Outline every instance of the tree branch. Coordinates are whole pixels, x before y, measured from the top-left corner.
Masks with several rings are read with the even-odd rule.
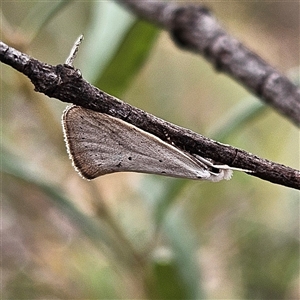
[[[147,0],[140,1],[132,0],[119,0],[117,1],[127,7],[140,17],[156,24],[167,30],[179,46],[188,50],[199,53],[212,63],[218,71],[222,71],[228,74],[233,78],[241,83],[249,90],[273,108],[299,126],[300,124],[300,89],[277,70],[268,64],[257,55],[245,47],[237,40],[228,34],[211,14],[208,9],[198,4],[192,5],[182,5],[171,2],[167,2]]]
[[[16,50],[0,41],[0,61],[11,66],[25,75],[31,80],[35,87],[35,90],[68,103],[72,103],[96,111],[108,114],[114,117],[119,118],[157,136],[163,140],[174,145],[178,148],[203,157],[212,159],[216,162],[239,168],[254,171],[249,174],[274,183],[297,189],[300,189],[300,172],[294,169],[263,159],[239,149],[216,142],[201,135],[175,125],[158,118],[148,113],[123,102],[91,85],[83,79],[79,71],[67,65],[60,65],[54,66],[46,64],[34,59],[27,55]]]

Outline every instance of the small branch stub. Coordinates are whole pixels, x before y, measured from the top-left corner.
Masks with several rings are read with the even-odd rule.
[[[67,65],[73,68],[73,64],[78,52],[79,47],[81,44],[84,38],[83,35],[80,35],[74,44],[67,59],[66,60],[65,65]]]

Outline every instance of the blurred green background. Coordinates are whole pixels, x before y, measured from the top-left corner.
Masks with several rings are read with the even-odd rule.
[[[0,64],[1,76],[1,247],[2,299],[299,299],[299,192],[236,172],[231,181],[215,183],[175,179],[158,176],[132,173],[110,174],[89,182],[80,178],[73,168],[66,152],[60,123],[65,104],[37,93],[27,78],[6,65]],[[230,78],[218,72],[200,56],[178,49],[167,33],[146,22],[141,21],[112,1],[1,1],[1,39],[8,44],[44,62],[55,64],[63,64],[77,36],[84,33],[85,39],[74,64],[91,83],[133,105],[164,119],[260,156],[299,169],[299,132],[291,123],[266,106]],[[227,30],[270,63],[299,84],[300,22],[299,2],[283,2],[207,1],[207,5]]]

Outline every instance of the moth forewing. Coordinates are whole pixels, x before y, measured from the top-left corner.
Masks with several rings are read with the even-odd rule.
[[[216,173],[212,169],[213,165],[205,159],[200,160],[169,144],[157,137],[139,128],[120,119],[112,117],[108,115],[74,105],[66,108],[63,114],[62,120],[65,139],[69,155],[73,162],[75,169],[85,178],[92,179],[102,175],[117,172],[139,172],[184,178],[209,180],[215,182],[225,179],[227,180],[231,178],[232,172],[229,168],[218,168]]]

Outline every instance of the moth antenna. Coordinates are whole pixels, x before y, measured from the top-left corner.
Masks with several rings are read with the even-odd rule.
[[[200,156],[196,154],[193,154],[199,161],[205,164],[210,167],[218,169],[227,170],[240,171],[250,173],[254,173],[254,171],[240,168],[233,167],[226,165],[219,165],[215,164],[209,160]]]

